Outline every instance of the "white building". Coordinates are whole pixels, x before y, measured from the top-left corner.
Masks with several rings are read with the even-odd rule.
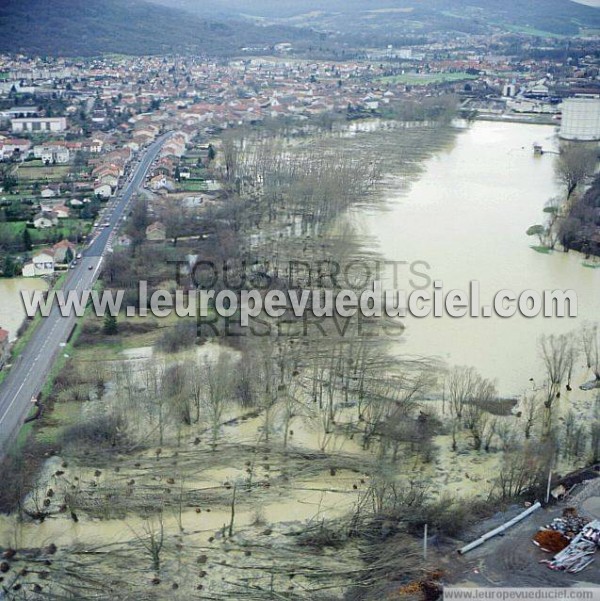
[[[510,84],[506,84],[503,88],[503,96],[506,97],[512,97],[516,96],[517,92],[517,88],[516,84],[512,83]]]
[[[11,108],[3,113],[7,116],[12,119],[19,118],[38,117],[40,112],[39,108],[36,106],[17,106]]]
[[[103,183],[98,183],[94,188],[94,194],[101,198],[110,198],[112,195],[112,189],[110,185]]]
[[[63,146],[55,145],[38,145],[33,148],[34,157],[40,159],[45,163],[53,163],[64,164],[69,162],[70,158],[70,153],[69,149]]]
[[[600,97],[589,96],[585,97],[577,97],[566,99],[562,104],[562,114],[561,127],[559,133],[559,137],[566,140],[579,141],[600,141]]]
[[[58,224],[58,219],[57,215],[53,212],[42,211],[35,216],[34,215],[33,222],[35,229],[45,229],[53,227]]]
[[[44,250],[33,257],[31,262],[26,263],[23,267],[22,273],[24,277],[33,277],[52,274],[55,269],[55,265],[54,254],[52,250]]]
[[[67,121],[65,117],[37,117],[39,118],[30,117],[28,118],[16,118],[11,120],[11,125],[13,133],[34,132],[61,132],[67,130]]]

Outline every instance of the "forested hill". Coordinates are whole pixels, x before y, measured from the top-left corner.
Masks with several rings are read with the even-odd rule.
[[[71,56],[90,56],[106,53],[138,54],[159,54],[188,51],[213,55],[234,53],[245,45],[277,43],[310,36],[310,32],[284,27],[262,27],[233,20],[222,22],[193,15],[176,8],[157,5],[138,0],[0,0],[0,52]]]
[[[325,0],[151,0],[164,5],[182,7],[198,15],[249,16],[265,19],[349,32],[356,32],[362,29],[382,33],[385,29],[403,27],[406,32],[460,31],[477,33],[494,27],[511,31],[530,33],[544,32],[571,36],[587,30],[600,28],[600,9],[587,6],[568,0]]]

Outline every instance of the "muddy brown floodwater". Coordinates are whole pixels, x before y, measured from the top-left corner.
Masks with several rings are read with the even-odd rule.
[[[45,290],[47,287],[46,283],[40,278],[8,278],[4,279],[0,279],[0,327],[9,331],[10,340],[15,339],[18,329],[26,316],[21,297],[21,291]]]
[[[556,149],[557,142],[554,127],[508,123],[477,122],[456,136],[455,142],[425,161],[423,173],[407,187],[403,170],[390,174],[386,211],[361,212],[360,219],[365,231],[377,240],[379,253],[388,261],[425,261],[431,268],[425,270],[432,279],[442,280],[446,291],[454,288],[468,290],[469,280],[480,281],[482,303],[500,289],[510,289],[518,293],[524,290],[573,289],[578,295],[578,315],[577,319],[514,316],[510,318],[408,318],[406,332],[394,345],[396,352],[428,356],[435,355],[451,364],[475,366],[485,377],[496,380],[502,395],[519,395],[532,386],[542,384],[543,366],[538,354],[537,341],[541,335],[569,332],[579,327],[582,322],[600,320],[600,268],[586,267],[583,255],[556,251],[548,256],[532,249],[538,242],[525,234],[527,228],[544,220],[543,208],[547,200],[561,193],[553,173],[554,153],[535,158],[532,148],[535,141],[548,150]],[[409,276],[420,284],[424,281],[411,275],[406,267],[399,267],[399,288],[409,289]],[[579,384],[587,377],[580,357]],[[388,271],[387,287],[391,286],[391,271]]]

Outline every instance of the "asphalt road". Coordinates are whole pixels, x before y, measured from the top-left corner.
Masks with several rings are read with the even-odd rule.
[[[32,398],[37,396],[42,388],[60,352],[64,352],[63,348],[74,327],[76,319],[75,315],[64,317],[57,306],[53,307],[48,317],[43,318],[20,356],[16,358],[7,376],[0,386],[0,459],[4,454],[17,434],[32,406]],[[132,166],[132,171],[124,186],[115,198],[111,199],[103,217],[98,218],[99,224],[108,223],[106,227],[97,230],[74,269],[70,269],[62,287],[65,292],[91,289],[98,277],[103,256],[108,252],[112,238],[117,230],[133,194],[143,182],[147,172],[169,134],[167,133],[156,140]]]

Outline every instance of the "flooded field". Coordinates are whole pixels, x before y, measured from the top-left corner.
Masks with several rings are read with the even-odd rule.
[[[38,278],[0,278],[0,327],[9,331],[9,336],[11,340],[15,338],[19,327],[25,318],[25,312],[22,303],[20,291],[25,291],[42,290],[47,288],[46,282]]]

